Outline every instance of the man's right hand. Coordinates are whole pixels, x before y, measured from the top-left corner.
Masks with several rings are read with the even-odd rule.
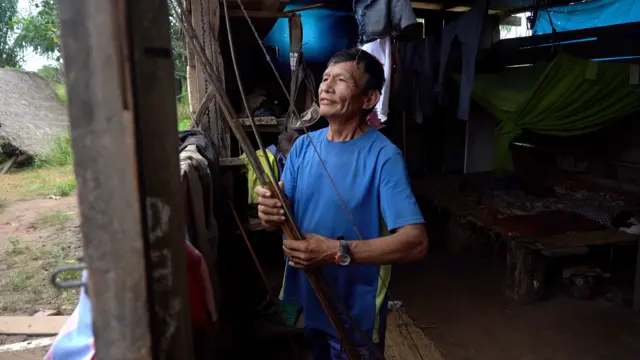
[[[283,206],[273,193],[269,190],[258,185],[253,191],[258,195],[258,215],[263,225],[270,227],[278,227],[282,226],[285,220]],[[281,189],[284,189],[283,181],[279,181],[279,185]]]

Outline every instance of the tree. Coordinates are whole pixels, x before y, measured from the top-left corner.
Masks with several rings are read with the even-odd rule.
[[[171,10],[170,15],[170,29],[172,52],[172,57],[174,64],[174,70],[176,78],[182,79],[186,79],[187,61],[186,40],[175,15]]]
[[[18,15],[17,0],[0,0],[0,68],[5,67],[19,67],[21,62],[21,53],[13,40],[13,31],[12,20]]]
[[[30,0],[31,8],[35,10],[24,16],[16,17],[12,23],[18,34],[15,40],[15,44],[21,49],[32,48],[36,54],[58,61],[60,60],[60,43],[59,39],[60,33],[60,27],[55,0]]]
[[[30,0],[31,8],[36,10],[25,16],[17,17],[12,23],[18,34],[15,41],[16,45],[21,49],[31,48],[38,54],[59,61],[61,52],[60,43],[60,27],[59,18],[57,13],[55,0]],[[186,78],[186,57],[185,42],[178,24],[172,15],[170,19],[171,27],[171,32],[172,52],[176,77],[182,78]],[[0,2],[13,2],[15,7],[16,0],[0,0]]]

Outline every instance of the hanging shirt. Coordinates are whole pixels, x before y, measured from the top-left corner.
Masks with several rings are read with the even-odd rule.
[[[244,162],[247,170],[248,188],[248,204],[258,204],[258,197],[254,191],[256,187],[260,185],[255,172],[248,160],[246,154],[242,154],[240,157]],[[271,177],[271,174],[268,168],[270,167],[273,171],[277,181],[279,177],[279,173],[277,164],[275,156],[269,150],[265,150],[267,157],[266,159],[262,150],[257,150],[256,153],[261,164],[267,176]]]
[[[441,41],[440,66],[438,85],[440,92],[440,99],[442,104],[443,91],[442,88],[448,58],[454,38],[458,38],[461,44],[462,58],[462,70],[460,82],[460,93],[457,117],[462,120],[468,120],[471,98],[474,82],[476,57],[481,37],[484,20],[487,16],[488,6],[488,0],[477,0],[469,11],[465,13],[448,25],[442,30]]]
[[[353,217],[364,240],[381,237],[385,233],[383,222],[390,231],[411,224],[423,223],[423,217],[412,192],[403,157],[399,149],[377,130],[373,129],[350,141],[334,142],[327,139],[327,128],[309,134]],[[288,157],[283,176],[285,193],[293,201],[293,214],[303,234],[314,233],[333,239],[343,236],[348,240],[357,240],[358,236],[312,146],[308,137],[301,137],[295,143]],[[360,328],[376,343],[383,335],[380,322],[386,314],[386,288],[390,275],[390,266],[351,264],[347,266],[329,265],[321,269],[330,285],[335,290]],[[303,271],[287,265],[281,299],[301,304],[304,311],[305,326],[322,330],[337,336]],[[363,340],[354,332],[352,336],[362,346]]]
[[[387,37],[367,43],[361,46],[361,49],[366,51],[375,56],[380,61],[383,66],[384,71],[385,81],[380,98],[373,113],[370,116],[370,120],[374,125],[378,122],[385,122],[387,118],[389,102],[389,96],[391,81],[392,58],[391,43],[391,37],[387,35]]]

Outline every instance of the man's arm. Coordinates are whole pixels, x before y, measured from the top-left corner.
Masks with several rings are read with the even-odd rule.
[[[348,241],[352,260],[353,263],[382,265],[398,263],[403,263],[420,261],[427,254],[428,244],[426,231],[423,224],[412,224],[401,227],[391,235],[373,239]],[[283,249],[286,255],[290,257],[289,265],[298,268],[304,268],[322,266],[335,263],[335,258],[340,249],[340,241],[316,234],[307,234],[305,241],[284,240]]]
[[[348,241],[352,262],[358,264],[390,264],[414,262],[419,261],[425,257],[428,249],[428,242],[426,230],[423,224],[410,224],[402,227],[390,235],[374,239],[361,241],[361,240]]]

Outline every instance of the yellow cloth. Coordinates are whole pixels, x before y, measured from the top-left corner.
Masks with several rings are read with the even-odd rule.
[[[247,158],[245,153],[239,157],[244,161],[246,168],[247,172],[248,186],[248,204],[258,204],[258,196],[254,193],[254,188],[260,185],[256,175]],[[262,150],[258,150],[256,153],[260,162],[262,167],[267,175],[271,178],[271,173],[268,168],[269,166],[273,171],[274,175],[278,178],[280,177],[275,156],[269,151],[265,149],[268,159],[264,159],[264,155]]]

